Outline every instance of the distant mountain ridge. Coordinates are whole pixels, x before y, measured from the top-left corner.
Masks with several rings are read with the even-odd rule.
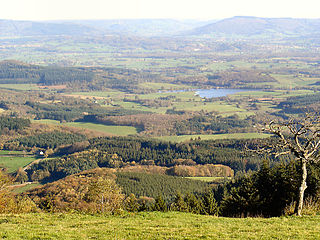
[[[235,36],[240,37],[285,37],[296,36],[300,37],[307,36],[320,36],[320,19],[275,18],[267,18],[253,17],[238,16],[220,20],[205,21],[189,20],[159,19],[129,19],[107,20],[77,20],[41,22],[5,20],[0,20],[0,37],[11,37],[16,36],[20,37],[29,36],[44,36],[63,35],[74,36],[111,34],[112,35],[125,35],[150,37],[163,36],[193,36],[200,37],[204,36],[209,37],[231,37]]]
[[[263,35],[267,35],[272,36],[276,35],[280,36],[301,35],[320,34],[320,19],[308,19],[286,18],[267,18],[251,17],[237,16],[230,18],[224,19],[211,24],[196,28],[189,32],[188,35],[212,35],[212,36],[221,34],[228,35],[252,36]]]
[[[100,32],[91,27],[78,24],[70,23],[56,23],[44,22],[26,21],[4,20],[0,20],[0,37],[21,36],[41,36],[46,35],[44,36],[61,35],[77,35],[96,34]]]
[[[82,24],[81,25],[93,27],[93,28],[112,33],[120,34],[129,33],[130,35],[147,36],[157,36],[177,34],[186,31],[214,22],[214,21],[181,20],[170,19],[112,19],[108,20],[71,20],[67,22],[73,23]]]
[[[68,20],[46,21],[26,21],[4,20],[0,20],[0,37],[17,36],[39,36],[46,35],[50,36],[55,35],[91,35],[114,34],[125,34],[141,36],[152,36],[171,35],[190,30],[197,27],[213,22],[211,21],[182,20],[166,19],[133,19],[87,20]]]

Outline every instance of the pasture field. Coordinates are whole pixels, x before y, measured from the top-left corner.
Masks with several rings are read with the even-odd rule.
[[[272,74],[270,75],[278,81],[278,83],[274,83],[273,85],[277,87],[290,87],[292,88],[301,85],[305,85],[305,82],[301,79],[299,77],[287,74]],[[300,83],[300,84],[297,83],[301,82]]]
[[[179,110],[197,111],[202,110],[211,111],[215,111],[221,113],[228,113],[232,112],[233,114],[239,112],[246,112],[246,110],[241,108],[234,105],[219,101],[220,102],[205,102],[199,101],[201,102],[179,102],[173,105],[174,106]]]
[[[125,213],[113,216],[109,215],[94,215],[51,213],[20,214],[0,215],[0,239],[59,239],[63,240],[76,239],[147,239],[174,239],[178,240],[187,239],[224,239],[291,239],[312,240],[320,238],[320,216],[288,217],[266,218],[228,218],[198,215],[189,213],[173,212],[162,213],[158,212],[140,212],[142,213],[132,214]]]
[[[168,108],[166,107],[161,107],[155,108],[157,107],[152,107],[144,106],[138,103],[132,102],[125,102],[121,100],[116,100],[118,101],[113,101],[113,103],[120,106],[125,109],[138,110],[143,111],[157,113],[161,113],[159,114],[165,113]],[[103,105],[106,107],[108,107],[108,105]]]
[[[91,98],[97,97],[100,98],[119,97],[124,97],[125,93],[120,91],[115,90],[111,90],[109,91],[100,91],[82,92],[74,92],[66,94],[68,95],[77,97],[80,96]]]
[[[239,92],[232,95],[230,96],[235,97],[251,97],[266,98],[271,97],[278,98],[282,98],[302,95],[315,93],[311,90],[281,90],[263,91],[258,90],[256,91],[251,91]]]
[[[153,99],[163,97],[174,96],[181,99],[181,101],[186,101],[190,99],[195,99],[193,100],[199,101],[201,98],[197,96],[195,96],[195,91],[184,91],[182,92],[159,92],[147,94],[143,94],[139,95],[139,98],[144,99]],[[160,88],[159,90],[161,90]]]
[[[245,109],[229,103],[222,101],[208,102],[204,102],[202,98],[195,95],[195,91],[175,92],[161,92],[146,94],[126,94],[122,92],[117,92],[112,91],[108,92],[77,92],[73,93],[69,96],[95,98],[99,99],[100,98],[113,98],[113,104],[118,105],[126,109],[132,109],[151,112],[156,113],[164,113],[167,111],[168,107],[155,107],[143,106],[139,103],[122,101],[124,97],[126,97],[133,100],[136,95],[141,99],[147,99],[154,100],[154,99],[174,96],[175,98],[172,99],[172,104],[169,108],[176,108],[177,110],[196,111],[202,110],[209,111],[214,111],[218,112],[222,114],[230,115],[237,114],[242,117],[248,116],[254,114]],[[154,84],[149,83],[153,87],[160,87],[158,90],[161,88],[162,84],[152,83]],[[174,84],[163,84],[167,87],[173,85]],[[107,107],[110,105],[102,105]]]
[[[26,155],[29,154],[27,155],[31,154],[26,152],[20,151],[14,151],[4,150],[0,150],[0,156],[3,155],[20,155],[24,156],[22,155]]]
[[[156,137],[159,139],[166,141],[177,142],[181,142],[188,141],[192,138],[193,139],[197,139],[200,137],[201,140],[209,140],[228,139],[243,139],[262,138],[266,138],[270,137],[270,134],[258,133],[231,133],[229,134],[222,134],[202,135],[188,135],[172,136],[168,136]]]
[[[60,121],[49,119],[43,119],[39,120],[32,120],[32,122],[37,123],[48,124],[52,124],[57,125],[61,124]]]
[[[206,60],[198,59],[191,56],[187,58],[144,58],[136,57],[138,58],[133,57],[127,58],[129,57],[118,57],[112,58],[110,64],[115,67],[127,68],[143,70],[141,69],[153,69],[156,71],[160,69],[167,68],[177,67],[181,66],[193,68],[200,67],[208,61]],[[140,52],[142,51],[139,48]]]
[[[27,91],[30,90],[40,90],[40,88],[35,84],[0,84],[0,88],[10,89],[17,90]]]
[[[93,130],[109,134],[113,135],[122,136],[133,135],[137,133],[137,131],[135,127],[127,126],[111,126],[100,124],[93,123],[79,122],[69,122],[67,123],[63,123],[63,125],[86,129]]]
[[[272,77],[278,81],[269,84],[271,85],[278,88],[291,88],[300,87],[309,86],[319,81],[319,78],[308,77],[302,76],[304,75],[285,74],[271,74]]]
[[[36,160],[37,160],[37,158],[32,156],[25,156],[27,157],[19,156],[6,156],[0,155],[0,167],[3,167],[7,169],[8,173],[11,173],[17,170],[21,167],[24,167],[30,163]]]
[[[164,83],[153,83],[149,82],[149,83],[138,84],[142,87],[149,88],[155,90],[169,91],[172,90],[181,90],[193,88],[194,87],[182,84],[178,84]]]
[[[253,69],[251,68],[260,69],[271,69],[275,66],[272,65],[272,59],[258,59],[260,60],[252,61],[239,60],[231,61],[218,61],[210,62],[206,67],[206,68],[211,70],[212,71],[221,71],[230,70],[235,68],[246,69]],[[286,67],[286,64],[281,64],[277,63],[277,67],[281,66],[282,68]]]
[[[84,122],[72,122],[60,123],[59,121],[47,119],[44,119],[40,120],[34,120],[32,121],[38,123],[51,124],[58,125],[75,127],[80,128],[92,130],[103,133],[113,135],[122,136],[133,135],[137,133],[137,129],[135,127],[127,126],[113,126],[101,124]]]
[[[208,182],[224,182],[225,180],[229,180],[232,178],[228,177],[184,177],[186,178],[194,180],[198,180]]]
[[[17,193],[22,193],[32,189],[36,187],[41,186],[41,184],[36,182],[32,182],[34,183],[27,184],[23,184],[19,186],[20,185],[16,186],[10,186],[14,189],[12,189],[13,192],[19,194]]]
[[[229,98],[253,97],[263,98],[268,97],[284,98],[287,97],[296,96],[315,93],[314,92],[313,90],[265,90],[267,91],[259,90],[254,90],[252,91],[247,91],[239,92],[228,95]],[[195,94],[196,90],[189,90],[191,91],[177,92],[162,92],[146,94],[141,94],[137,96],[142,99],[153,99],[161,97],[174,96],[179,99],[180,97],[181,102],[203,102],[202,98],[196,95]],[[97,91],[95,92],[93,96],[99,96]],[[221,104],[226,104],[226,102],[220,100]],[[190,86],[189,88],[186,89],[190,89]]]

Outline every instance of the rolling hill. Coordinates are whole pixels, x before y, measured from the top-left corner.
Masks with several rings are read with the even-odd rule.
[[[320,34],[320,19],[307,19],[285,18],[265,18],[253,17],[237,16],[235,17],[229,18],[197,28],[196,28],[187,34],[192,35],[202,35],[219,36],[223,35],[228,36],[244,36],[248,37],[257,36],[301,36],[306,36],[311,35]]]
[[[69,35],[73,36],[80,35],[96,34],[100,32],[99,31],[91,27],[78,24],[70,23],[56,23],[44,22],[26,21],[4,20],[0,20],[0,37],[13,37],[36,36],[42,36],[65,35]]]
[[[229,37],[316,37],[320,35],[320,19],[275,18],[265,18],[246,16],[237,16],[235,17],[219,20],[204,21],[190,20],[158,19],[120,19],[98,20],[76,20],[60,21],[42,22],[26,21],[0,20],[0,37],[48,36],[65,35],[69,36],[106,35],[104,34],[139,36],[147,37],[162,36],[190,36]]]
[[[112,19],[108,20],[72,20],[68,22],[78,24],[86,26],[95,28],[100,30],[110,32],[116,34],[127,34],[139,36],[158,36],[175,35],[182,32],[191,30],[191,29],[202,26],[209,23],[214,22],[212,21],[183,20],[168,19]]]

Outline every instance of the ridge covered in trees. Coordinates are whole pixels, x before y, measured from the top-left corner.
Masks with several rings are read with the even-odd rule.
[[[258,156],[244,156],[242,151],[244,147],[248,142],[243,140],[215,141],[194,141],[186,143],[173,143],[141,138],[125,137],[106,137],[102,138],[88,139],[89,144],[85,148],[85,150],[33,164],[27,171],[29,179],[45,181],[57,179],[86,170],[101,167],[116,168],[132,164],[149,165],[153,165],[167,167],[172,167],[179,164],[179,159],[189,160],[194,164],[221,164],[230,167],[235,173],[240,172],[245,172],[249,170],[258,170],[261,160],[267,156],[256,157]],[[252,145],[263,144],[270,140],[251,140]],[[179,169],[177,165],[171,172],[187,171],[185,169]],[[63,155],[63,149],[58,153]]]
[[[158,77],[154,74],[146,73],[135,70],[106,67],[72,67],[50,66],[42,66],[27,64],[17,61],[2,61],[0,64],[0,84],[20,84],[25,83],[30,84],[32,83],[42,85],[66,85],[74,90],[76,89],[99,90],[114,88],[115,89],[119,89],[130,92],[137,88],[137,84],[141,82],[154,82]]]

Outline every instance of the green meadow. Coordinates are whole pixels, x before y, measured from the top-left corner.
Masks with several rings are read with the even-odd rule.
[[[36,160],[38,158],[31,156],[25,156],[27,157],[21,156],[6,156],[0,155],[0,167],[2,167],[6,168],[9,173],[11,173],[15,171],[21,167],[24,167],[30,163]]]
[[[30,90],[40,90],[40,88],[35,84],[0,84],[0,88],[10,89],[17,90],[27,91]]]
[[[0,156],[3,155],[25,155],[29,154],[29,153],[22,151],[14,151],[4,150],[0,150]]]
[[[225,180],[229,180],[232,178],[228,177],[184,177],[186,178],[194,180],[198,180],[208,182],[224,182]]]
[[[12,186],[13,188],[12,192],[13,190],[13,192],[19,194],[17,193],[22,193],[32,189],[36,187],[41,186],[41,184],[36,182],[33,182],[33,183],[20,186]]]
[[[202,135],[190,135],[170,136],[165,136],[159,137],[157,138],[165,141],[178,142],[182,142],[191,140],[191,138],[194,140],[199,138],[199,136],[201,140],[209,140],[228,139],[243,139],[262,138],[267,138],[271,136],[269,134],[259,133],[231,133],[229,134],[222,134]]]
[[[188,213],[174,212],[161,213],[159,212],[143,212],[135,214],[124,214],[112,216],[73,214],[63,214],[59,213],[55,214],[47,213],[21,214],[0,215],[0,239],[59,239],[63,240],[80,239],[128,239],[132,240],[165,239],[185,240],[212,239],[218,240],[237,239],[280,239],[278,240],[291,239],[312,240],[320,238],[320,216],[288,217],[266,218],[228,218],[198,215]]]
[[[79,96],[94,97],[102,97],[106,98],[111,97],[124,97],[125,93],[120,91],[115,90],[111,90],[109,91],[100,91],[82,92],[74,92],[67,95]]]
[[[154,83],[151,82],[147,83],[139,84],[141,87],[148,88],[155,90],[181,90],[186,89],[193,88],[192,86],[181,84],[162,83]]]
[[[74,122],[60,123],[59,121],[47,119],[42,119],[44,120],[33,120],[33,122],[58,125],[75,127],[80,128],[87,129],[107,134],[121,136],[133,135],[137,133],[137,129],[135,127],[127,126],[114,126],[101,124],[84,122]]]
[[[132,109],[151,112],[158,113],[162,114],[166,112],[168,108],[174,108],[178,110],[193,111],[197,111],[201,110],[208,111],[214,111],[223,114],[231,115],[236,114],[240,116],[248,116],[253,114],[253,113],[243,108],[239,107],[234,104],[231,104],[224,101],[205,102],[201,97],[195,95],[195,91],[177,92],[160,92],[145,94],[126,94],[122,92],[112,91],[108,92],[75,92],[70,95],[77,96],[83,96],[91,98],[97,97],[98,98],[112,98],[113,103],[126,109]],[[153,100],[158,98],[162,98],[174,96],[175,98],[171,101],[172,105],[169,107],[155,107],[143,106],[139,103],[123,101],[123,97],[124,98],[134,99],[136,95],[140,99],[148,99]],[[145,86],[160,90],[162,87],[166,89],[171,88],[176,89],[178,85],[171,84],[149,83]],[[109,107],[109,105],[102,105],[106,107]],[[187,89],[191,87],[185,86]]]
[[[137,131],[135,127],[127,126],[112,126],[100,124],[93,123],[79,122],[70,122],[66,123],[63,123],[63,125],[68,126],[87,129],[105,133],[109,134],[114,135],[122,136],[133,135],[137,133]]]

